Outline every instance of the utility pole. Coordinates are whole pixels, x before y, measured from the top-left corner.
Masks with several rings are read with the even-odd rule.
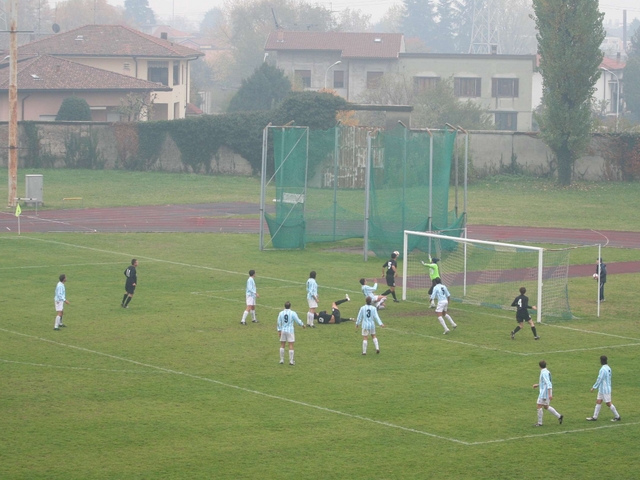
[[[10,23],[9,27],[10,35],[10,71],[9,94],[9,111],[8,162],[8,206],[15,207],[17,195],[17,179],[18,147],[17,143],[18,133],[17,68],[17,0],[10,0]]]

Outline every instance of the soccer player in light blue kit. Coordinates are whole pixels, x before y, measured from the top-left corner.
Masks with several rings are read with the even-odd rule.
[[[622,420],[615,407],[611,402],[611,380],[612,374],[611,369],[608,365],[608,360],[607,356],[603,355],[600,357],[601,365],[597,380],[591,389],[591,391],[597,388],[598,392],[594,415],[585,419],[588,421],[596,421],[600,412],[602,402],[604,401],[615,417],[610,421],[615,422]]]
[[[307,299],[309,307],[309,310],[307,314],[307,325],[315,329],[314,322],[315,312],[318,305],[318,286],[316,280],[316,271],[311,271],[308,279],[306,283],[307,295]]]
[[[70,304],[66,299],[66,290],[65,286],[66,280],[66,275],[62,273],[59,277],[59,281],[55,289],[54,298],[54,302],[56,313],[55,323],[54,326],[54,330],[58,331],[60,327],[67,327],[63,322],[62,323],[64,304]]]
[[[441,325],[443,326],[445,335],[450,332],[443,318],[443,314],[454,330],[457,326],[450,315],[448,313],[448,306],[450,294],[446,286],[441,283],[441,279],[439,277],[434,280],[436,284],[431,295],[432,303],[437,297],[437,306],[435,311]]]
[[[358,314],[356,322],[356,331],[358,330],[358,326],[362,324],[362,334],[363,338],[362,351],[362,355],[366,355],[368,343],[368,336],[371,335],[376,349],[376,353],[379,354],[380,352],[378,340],[376,336],[375,325],[376,321],[380,327],[384,328],[385,326],[382,322],[375,307],[371,305],[372,301],[371,297],[366,297],[366,305],[361,308]]]
[[[278,332],[281,344],[280,351],[280,364],[284,364],[284,358],[285,344],[289,342],[289,365],[295,365],[294,356],[294,345],[295,341],[294,328],[294,322],[305,328],[305,326],[299,318],[296,312],[291,310],[291,303],[287,301],[284,305],[285,309],[279,313],[277,321],[277,332]]]
[[[537,402],[537,422],[533,427],[541,427],[543,424],[543,410],[545,409],[558,418],[559,423],[563,424],[563,416],[552,407],[550,406],[550,402],[553,398],[552,389],[551,372],[546,367],[546,361],[542,360],[538,363],[541,369],[539,383],[533,385],[533,388],[539,388],[539,396]]]
[[[359,281],[362,286],[361,289],[363,294],[365,298],[370,296],[372,299],[372,303],[378,310],[385,309],[384,303],[387,297],[383,295],[377,295],[374,293],[378,286],[375,282],[373,286],[366,285],[366,278],[361,278]]]
[[[241,322],[242,325],[246,325],[246,319],[249,313],[251,313],[253,323],[258,323],[255,312],[256,299],[259,298],[254,278],[255,274],[255,270],[249,270],[249,277],[246,283],[246,308],[243,314]]]

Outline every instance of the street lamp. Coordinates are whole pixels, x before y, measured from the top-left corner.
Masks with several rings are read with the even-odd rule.
[[[327,87],[327,76],[330,69],[335,66],[339,64],[341,64],[341,60],[337,61],[328,67],[325,73],[324,88],[326,91]]]
[[[620,95],[620,86],[619,77],[612,71],[606,68],[601,66],[600,69],[614,76],[616,80],[617,84],[617,93],[616,114],[616,125],[615,129],[616,133],[618,131],[619,121],[619,117]]]

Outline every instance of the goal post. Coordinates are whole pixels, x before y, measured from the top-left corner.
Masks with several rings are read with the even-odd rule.
[[[429,263],[430,258],[437,258],[442,283],[449,289],[453,301],[501,309],[512,309],[511,302],[519,293],[519,288],[525,286],[531,305],[537,305],[537,322],[541,322],[543,315],[572,319],[568,301],[568,282],[569,250],[548,250],[538,247],[449,236],[440,233],[404,231],[402,279],[403,288],[402,299],[429,303],[428,291],[432,284],[428,268],[421,263]]]

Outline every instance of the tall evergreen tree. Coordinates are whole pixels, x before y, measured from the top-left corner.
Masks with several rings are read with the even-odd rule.
[[[604,14],[599,11],[598,0],[533,0],[541,71],[543,79],[542,110],[539,117],[542,138],[553,152],[557,160],[558,168],[558,184],[567,185],[571,183],[573,167],[575,160],[589,144],[592,123],[590,107],[591,99],[595,90],[594,86],[600,75],[599,66],[603,57],[600,46],[605,37],[603,25]]]
[[[454,44],[454,51],[457,53],[469,53],[471,42],[471,38],[473,26],[473,18],[474,0],[456,0],[455,5],[455,18],[456,32]]]
[[[633,117],[636,121],[640,121],[640,25],[631,39],[631,48],[626,66],[623,73],[624,91],[624,99],[627,107],[631,112]]]
[[[451,53],[455,52],[455,32],[457,29],[455,24],[457,12],[454,7],[454,0],[440,0],[436,8],[436,12],[438,17],[438,21],[435,27],[435,34],[432,42],[434,46],[434,50],[439,53]]]
[[[250,77],[242,81],[242,85],[232,99],[228,108],[228,112],[265,110],[269,110],[278,106],[291,91],[291,83],[281,70],[264,62]]]
[[[405,36],[409,38],[416,37],[420,39],[428,47],[432,46],[436,31],[435,10],[434,0],[403,0],[404,8],[402,23],[403,32]]]
[[[125,0],[124,4],[125,10],[125,18],[132,20],[136,24],[141,26],[144,25],[156,25],[155,13],[149,6],[148,0]]]

